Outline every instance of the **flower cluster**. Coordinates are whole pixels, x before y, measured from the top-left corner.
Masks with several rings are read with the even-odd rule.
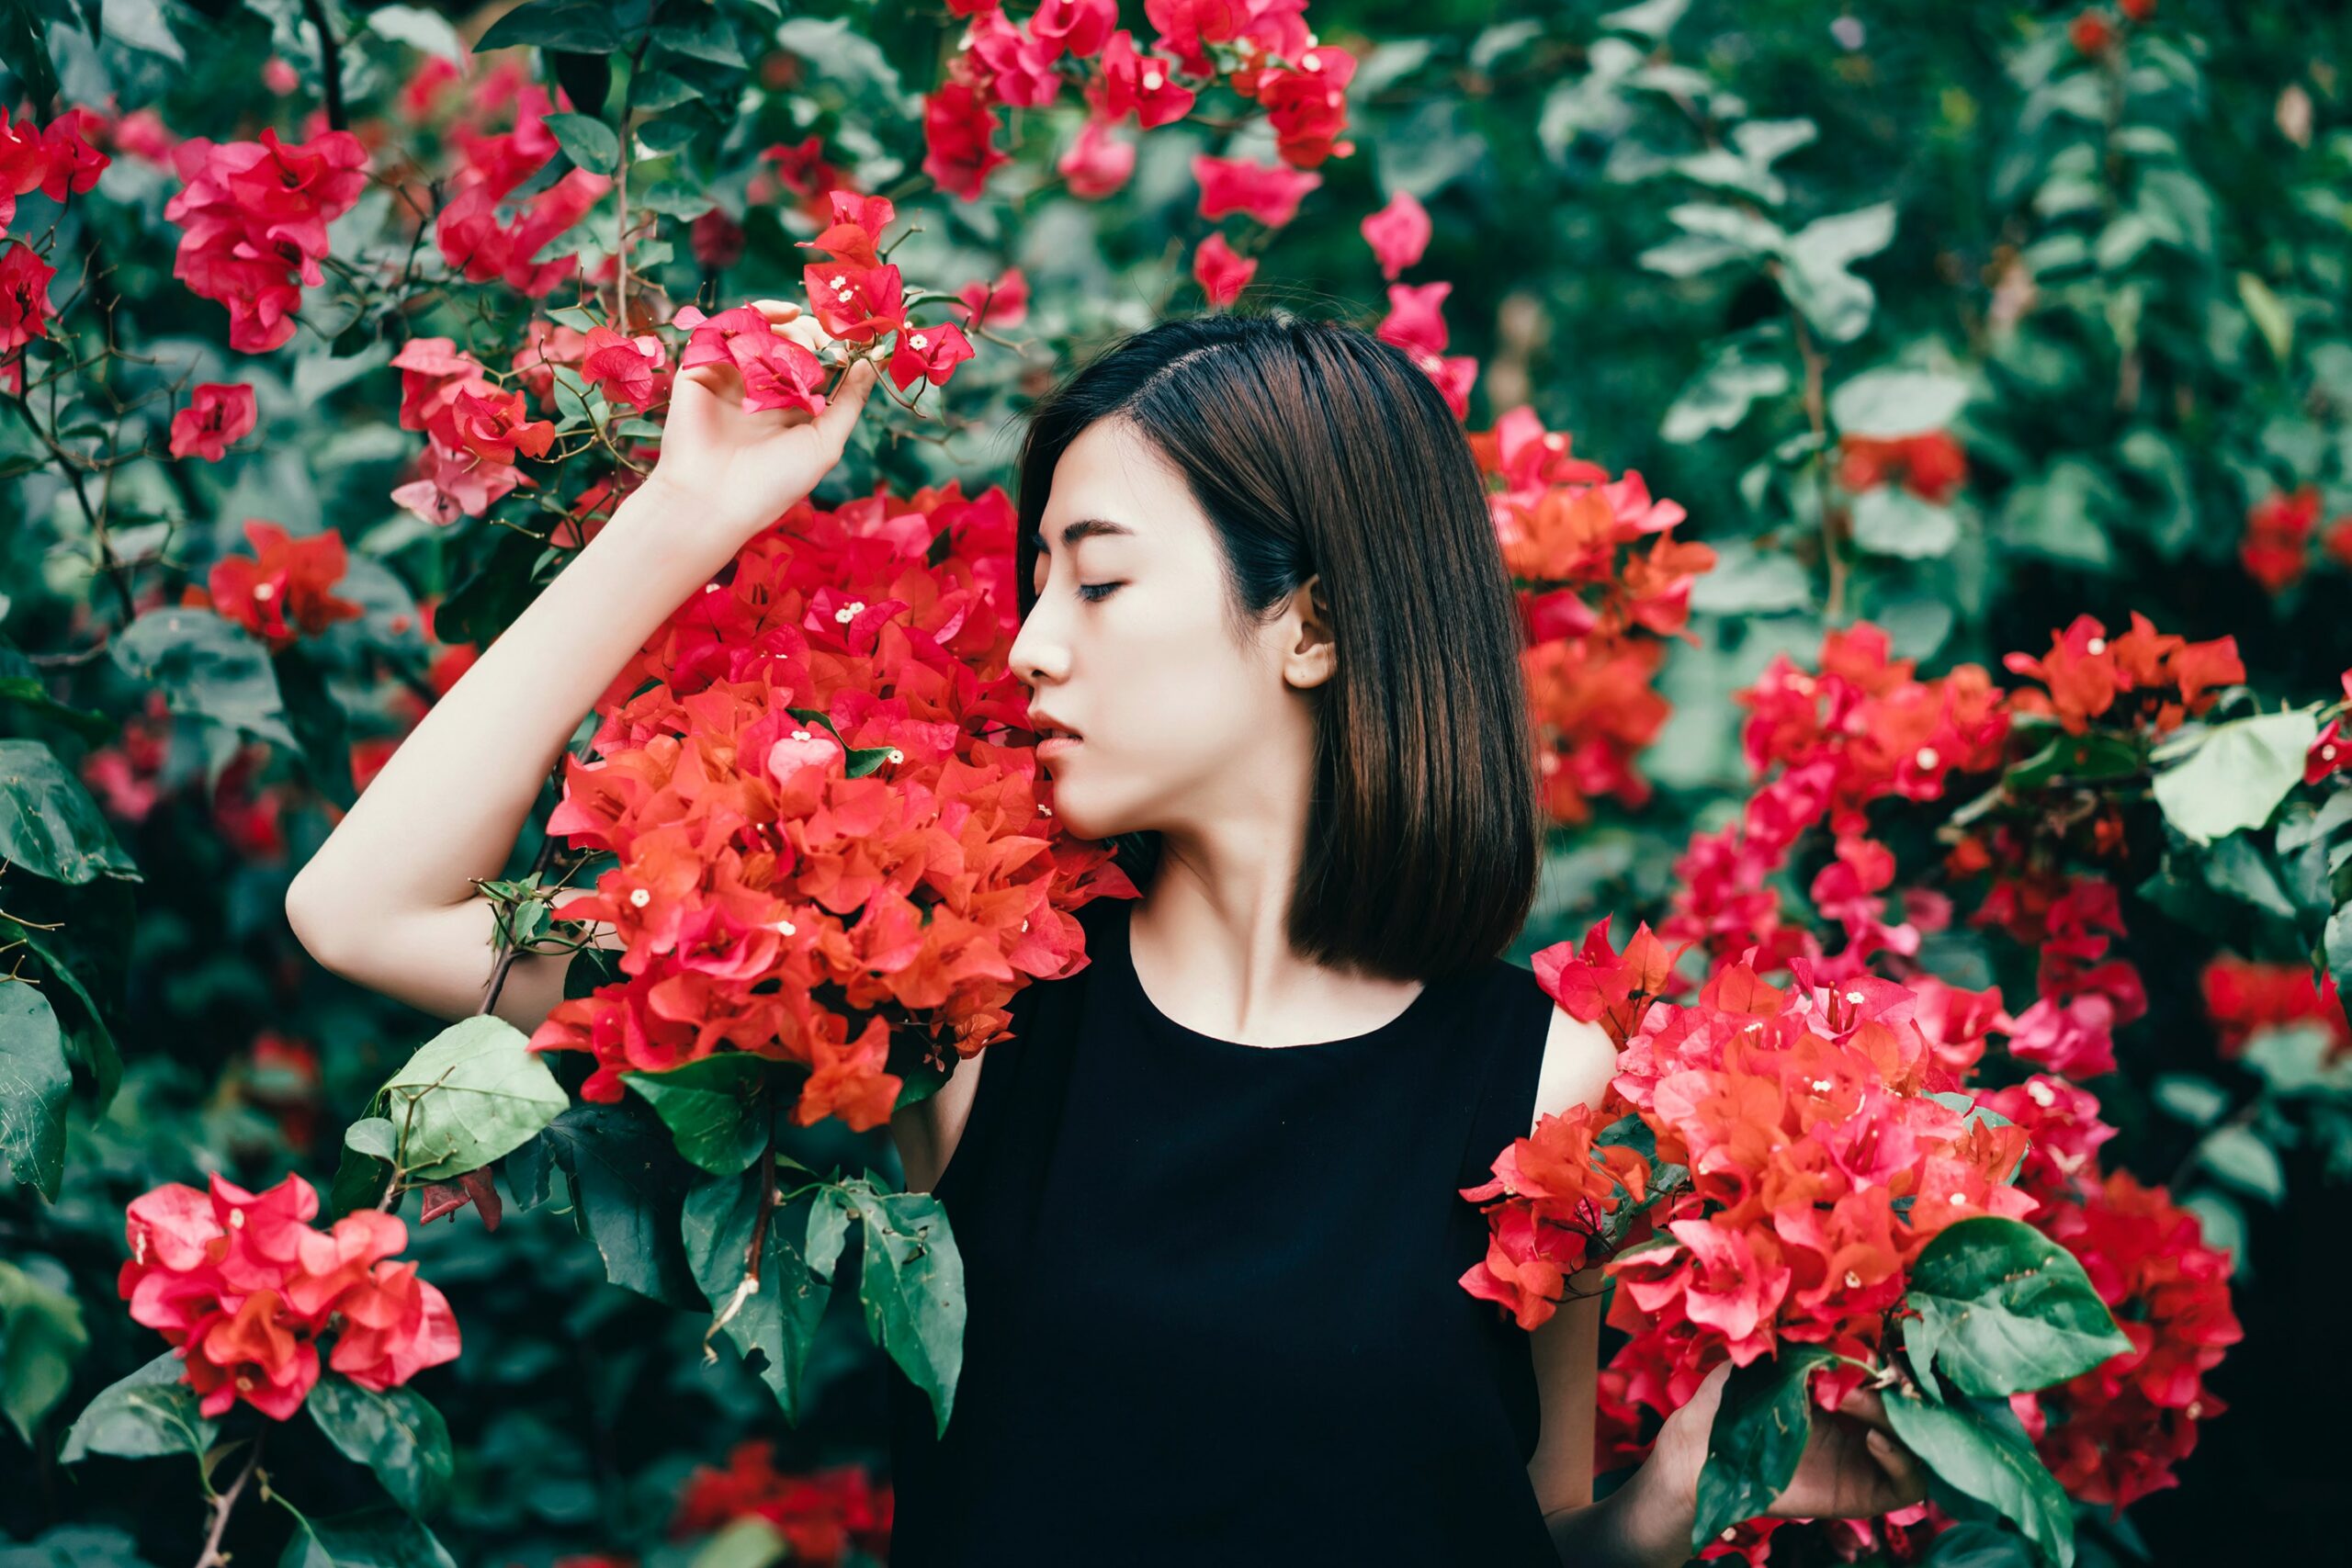
[[[1900,437],[1876,438],[1849,434],[1840,437],[1838,482],[1849,491],[1860,493],[1895,480],[1915,495],[1932,503],[1943,504],[1966,479],[1967,468],[1964,451],[1948,432],[1935,431]]]
[[[402,374],[399,426],[427,434],[415,478],[391,491],[394,502],[430,522],[447,526],[461,516],[481,516],[514,489],[537,485],[516,464],[517,454],[543,457],[555,440],[552,422],[533,418],[523,389],[502,389],[486,367],[446,336],[412,338],[390,361]],[[543,344],[536,342],[522,353],[537,348],[547,358]]]
[[[741,1518],[761,1518],[771,1524],[789,1547],[789,1561],[823,1567],[843,1562],[852,1551],[877,1559],[886,1556],[893,1520],[893,1488],[876,1483],[856,1464],[835,1465],[806,1473],[778,1472],[773,1441],[749,1438],[731,1449],[726,1468],[700,1465],[684,1481],[668,1532],[675,1541],[707,1536]]]
[[[133,1320],[161,1332],[180,1351],[186,1382],[200,1394],[202,1414],[217,1417],[241,1400],[273,1419],[287,1420],[300,1408],[321,1374],[320,1338],[332,1330],[335,1337],[324,1365],[366,1388],[381,1392],[459,1354],[459,1332],[444,1295],[417,1276],[417,1264],[388,1261],[407,1244],[405,1223],[376,1210],[349,1214],[322,1234],[308,1224],[320,1209],[317,1192],[297,1174],[255,1195],[214,1174],[207,1192],[177,1182],[157,1187],[129,1204],[126,1229],[130,1253],[117,1281]]]
[[[264,127],[259,141],[219,143],[196,136],[173,146],[173,163],[185,186],[166,202],[164,217],[183,226],[173,273],[195,293],[228,307],[232,348],[254,355],[277,348],[292,338],[303,288],[323,282],[320,263],[328,252],[327,225],[354,206],[368,179],[367,148],[349,131],[331,130],[294,146],[281,144],[273,128]]]
[[[898,266],[881,261],[879,239],[897,214],[888,199],[843,189],[829,193],[831,222],[817,237],[799,243],[831,259],[804,266],[804,283],[815,319],[829,335],[858,345],[875,343],[885,333],[895,334],[887,373],[902,392],[916,378],[944,386],[959,364],[974,355],[962,330],[952,322],[922,326],[908,321],[903,282]]]
[[[1009,998],[1025,981],[1070,974],[1085,963],[1073,909],[1097,895],[1133,896],[1105,849],[1060,833],[1029,747],[986,738],[1026,721],[1018,684],[1006,671],[1014,600],[996,558],[1010,559],[1013,511],[1001,490],[969,500],[953,484],[901,501],[880,492],[828,513],[805,501],[743,548],[728,576],[683,604],[605,692],[591,764],[572,760],[549,831],[618,857],[593,892],[558,906],[559,919],[610,921],[627,941],[620,980],[559,1005],[531,1039],[534,1049],[585,1049],[598,1063],[581,1091],[588,1100],[618,1100],[624,1071],[656,1072],[732,1049],[807,1067],[794,1115],[804,1125],[832,1113],[861,1131],[887,1120],[903,1080],[888,1067],[894,1032],[970,1055],[1004,1034]]]
[[[2088,615],[2079,615],[2062,632],[2053,634],[2051,649],[2038,660],[2019,651],[2006,656],[2006,669],[2041,682],[2043,689],[2022,688],[2010,695],[2013,712],[2056,718],[2069,734],[2083,735],[2095,720],[2107,719],[2110,726],[2145,727],[2160,737],[2209,709],[2223,689],[2246,678],[2233,636],[2199,642],[2156,631],[2145,616],[2134,611],[2130,630],[2109,640],[2103,624]],[[2119,712],[2117,703],[2127,697],[2133,700]]]
[[[1670,711],[1651,684],[1664,658],[1663,637],[1684,629],[1692,579],[1713,566],[1713,550],[1672,536],[1686,513],[1675,502],[1653,499],[1637,472],[1613,481],[1600,466],[1572,455],[1567,434],[1545,431],[1532,409],[1509,412],[1490,431],[1468,433],[1471,449],[1489,486],[1489,512],[1519,595],[1528,644],[1523,661],[1542,743],[1540,757],[1547,810],[1559,822],[1587,820],[1592,799],[1607,797],[1639,806],[1649,793],[1633,761],[1655,738]],[[1404,285],[1391,289],[1392,300],[1433,313],[1444,284],[1417,291]]]
[[[230,446],[254,431],[257,422],[256,391],[252,385],[203,382],[196,385],[189,406],[175,413],[169,432],[169,451],[175,459],[194,456],[209,463],[222,460]]]
[[[332,592],[347,570],[347,552],[342,536],[331,529],[299,540],[279,525],[259,519],[247,519],[243,533],[255,556],[224,556],[212,565],[205,589],[190,584],[184,590],[183,604],[209,608],[239,624],[275,651],[306,637],[315,637],[337,622],[363,615],[364,607]]]
[[[2352,1025],[2332,973],[2315,981],[2309,963],[2259,963],[2224,954],[2210,962],[2199,977],[2207,1013],[2215,1029],[2217,1048],[2225,1059],[2241,1056],[2248,1041],[2257,1032],[2308,1023],[2325,1031],[2331,1058],[2352,1054]]]
[[[576,271],[576,255],[571,252],[536,261],[538,252],[578,222],[613,184],[610,177],[575,167],[528,197],[510,223],[499,222],[497,208],[555,157],[560,148],[544,118],[554,107],[544,88],[526,85],[517,93],[514,130],[502,134],[485,134],[461,122],[450,133],[464,160],[453,175],[455,190],[435,218],[435,240],[446,263],[473,283],[499,280],[528,298],[545,297]]]
[[[2192,1452],[2200,1423],[2228,1408],[2202,1382],[2243,1333],[2231,1304],[2229,1256],[2203,1243],[2197,1216],[2171,1202],[2162,1189],[2144,1187],[2127,1171],[2120,1170],[2053,1201],[2034,1224],[2077,1257],[2133,1348],[2053,1389],[2011,1396],[2010,1402],[2049,1467],[2071,1497],[2119,1510],[2149,1493],[2177,1483],[2174,1467]]]
[[[56,203],[90,190],[111,160],[88,143],[88,132],[104,122],[91,110],[76,107],[64,110],[39,129],[28,115],[11,126],[7,107],[0,104],[0,240],[6,237],[20,197],[37,189]],[[23,386],[23,358],[17,351],[33,338],[47,336],[50,281],[56,272],[33,248],[12,239],[0,251],[0,390],[20,392]]]

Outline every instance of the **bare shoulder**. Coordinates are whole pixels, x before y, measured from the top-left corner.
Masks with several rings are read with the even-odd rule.
[[[1579,1104],[1599,1105],[1617,1067],[1617,1049],[1600,1024],[1583,1022],[1555,1004],[1552,1011],[1538,1082],[1533,1126],[1545,1114],[1563,1114]]]

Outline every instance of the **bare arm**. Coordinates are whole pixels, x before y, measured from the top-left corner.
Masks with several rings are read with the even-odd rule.
[[[824,414],[741,410],[741,377],[730,365],[707,365],[678,374],[673,384],[662,459],[652,475],[410,733],[288,890],[286,912],[298,939],[321,963],[353,980],[446,1019],[476,1012],[493,964],[494,907],[470,883],[502,871],[541,785],[582,716],[663,620],[731,558],[748,537],[808,493],[837,460],[875,378],[870,363],[852,372]],[[535,1029],[561,998],[569,953],[517,956],[494,1010],[519,1028]],[[812,349],[825,340],[789,305],[760,300],[768,316]]]

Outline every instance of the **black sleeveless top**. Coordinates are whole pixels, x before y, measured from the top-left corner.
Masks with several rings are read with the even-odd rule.
[[[944,1437],[927,1397],[890,1364],[895,1568],[1035,1568],[1039,1564],[1349,1564],[1558,1568],[1527,1472],[1541,1420],[1529,1337],[1498,1305],[1469,1295],[1457,1281],[1485,1253],[1486,1221],[1457,1190],[1487,1180],[1493,1156],[1529,1130],[1552,1003],[1528,971],[1502,958],[1424,987],[1400,1016],[1363,1035],[1280,1049],[1232,1043],[1184,1028],[1160,1012],[1137,983],[1125,938],[1134,900],[1101,898],[1079,910],[1091,963],[1072,976],[1027,986],[1012,1002],[1013,1036],[989,1047],[967,1123],[934,1193],[948,1215],[966,1270],[968,1307],[963,1367]]]

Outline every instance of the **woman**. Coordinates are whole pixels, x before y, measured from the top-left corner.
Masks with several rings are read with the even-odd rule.
[[[970,1311],[955,1417],[935,1439],[927,1404],[893,1368],[898,1566],[1080,1562],[1680,1563],[1723,1370],[1668,1422],[1650,1459],[1603,1502],[1590,1495],[1599,1300],[1577,1299],[1531,1336],[1456,1282],[1483,1252],[1484,1221],[1456,1192],[1539,1118],[1601,1095],[1612,1052],[1499,955],[1532,906],[1540,835],[1514,606],[1474,460],[1441,398],[1402,353],[1350,326],[1227,316],[1162,323],[1099,356],[1034,412],[1020,475],[1022,624],[1010,660],[1027,687],[1064,826],[1114,844],[1143,897],[1087,907],[1088,967],[1018,994],[1014,1032],[891,1123],[910,1187],[933,1190],[951,1217],[967,1270]],[[492,913],[469,879],[496,874],[575,722],[662,618],[833,467],[873,382],[861,361],[824,415],[741,412],[731,367],[680,375],[654,474],[409,737],[288,891],[288,915],[305,945],[331,968],[447,1018],[473,1011],[489,969]],[[1917,1500],[1921,1477],[1867,1391],[1824,1421],[1774,1514],[1868,1516]],[[496,1010],[527,1031],[562,997],[563,957],[518,958]],[[760,306],[813,347],[822,337],[789,303]]]

